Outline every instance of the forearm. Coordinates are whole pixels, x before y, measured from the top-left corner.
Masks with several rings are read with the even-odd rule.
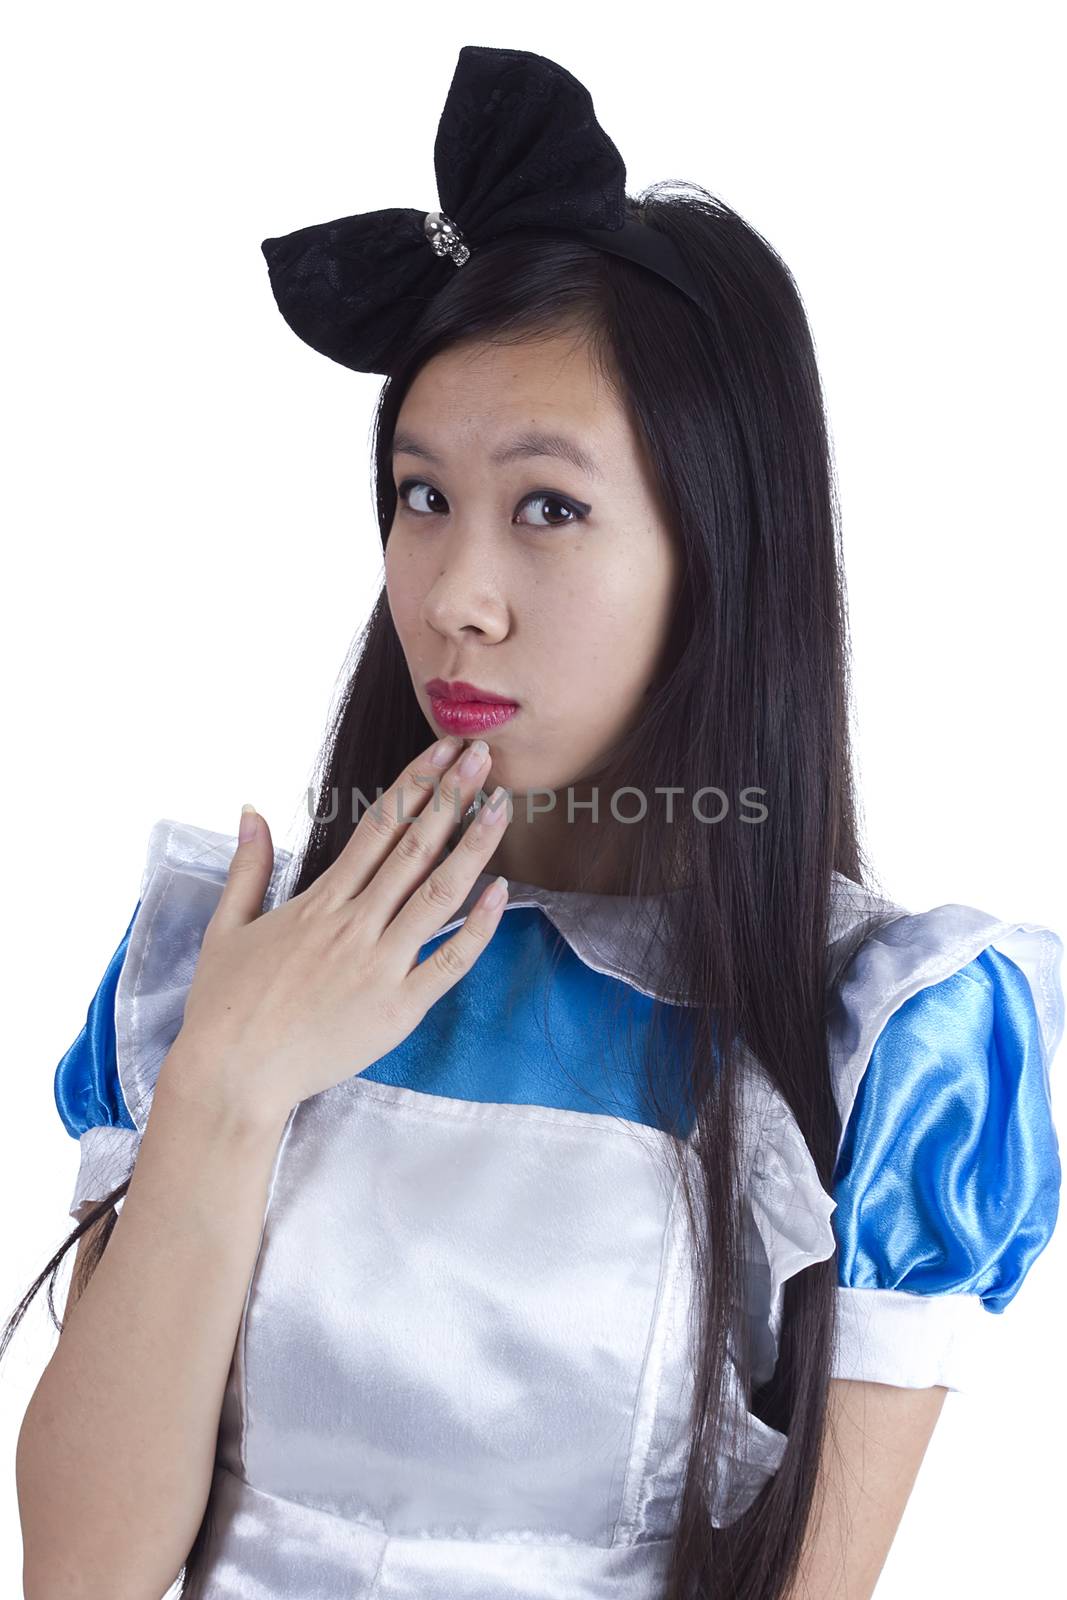
[[[240,1319],[262,1229],[270,1175],[286,1119],[221,1112],[184,1088],[177,1045],[164,1064],[127,1194],[103,1256],[80,1298],[69,1308],[60,1341],[31,1399],[18,1441],[17,1476],[28,1598],[157,1596],[163,1594],[177,1575],[200,1524],[211,1485],[221,1407]]]

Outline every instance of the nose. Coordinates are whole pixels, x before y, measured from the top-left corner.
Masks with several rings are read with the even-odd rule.
[[[438,545],[438,570],[424,597],[422,611],[425,622],[443,636],[468,640],[473,633],[484,642],[495,642],[506,635],[509,624],[509,610],[497,565],[490,555],[488,541],[450,530],[449,536]]]

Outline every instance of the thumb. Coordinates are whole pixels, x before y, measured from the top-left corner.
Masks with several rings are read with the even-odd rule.
[[[246,804],[242,809],[237,846],[230,861],[226,883],[212,919],[216,926],[232,926],[249,922],[260,915],[274,865],[273,843],[267,821],[250,805]]]

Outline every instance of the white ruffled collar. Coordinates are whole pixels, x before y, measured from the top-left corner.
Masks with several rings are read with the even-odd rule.
[[[511,878],[508,883],[508,901],[503,914],[518,907],[539,907],[578,958],[595,971],[621,979],[648,996],[674,1003],[685,1003],[671,977],[671,929],[679,926],[685,892],[684,888],[637,896],[570,890],[550,889]],[[448,932],[460,924],[482,892],[498,874],[487,871],[479,874],[455,917],[439,931]]]
[[[671,970],[676,939],[685,935],[685,887],[637,896],[545,888],[510,878],[505,912],[521,907],[539,907],[577,957],[593,970],[626,982],[643,994],[673,1004],[689,1004]],[[188,871],[201,867],[213,879],[225,874],[238,841],[235,836],[163,818],[152,829],[141,888],[143,894],[157,864],[180,861]],[[838,873],[834,873],[830,941],[841,937],[871,908],[888,904]],[[298,860],[294,852],[276,846],[274,867],[265,901],[268,908],[284,897]],[[456,914],[439,930],[439,935],[457,928],[496,873],[487,871],[479,874]]]
[[[673,975],[673,952],[677,938],[684,937],[686,889],[682,888],[636,896],[546,888],[510,878],[505,912],[519,906],[538,906],[584,964],[604,974],[622,979],[644,994],[672,1004],[690,1004]],[[834,872],[829,937],[831,943],[847,933],[872,910],[884,910],[891,904],[840,874]],[[497,874],[487,871],[479,875],[456,915],[441,931],[451,931],[463,920],[476,900]]]

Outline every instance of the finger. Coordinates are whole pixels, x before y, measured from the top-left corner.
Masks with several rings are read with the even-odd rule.
[[[414,814],[432,791],[432,778],[440,776],[463,748],[459,736],[449,735],[427,747],[403,769],[391,787],[366,810],[335,860],[321,872],[316,880],[316,889],[328,897],[344,900],[358,893],[391,848],[399,829],[398,817],[408,818]]]
[[[318,885],[333,901],[346,901],[363,892],[406,834],[438,794],[433,811],[445,820],[445,836],[461,819],[461,810],[451,819],[442,796],[450,768],[454,770],[466,752],[463,742],[452,735],[425,750],[401,772],[396,781],[364,814],[334,863],[319,876]],[[381,927],[391,916],[400,902],[399,898],[382,914]],[[438,750],[444,751],[444,764],[437,767],[431,759]],[[476,792],[477,778],[468,786],[472,795]],[[414,886],[409,874],[405,895]],[[452,783],[448,805],[455,807],[451,794],[456,786]]]
[[[511,809],[507,789],[499,788],[480,809],[477,817],[445,860],[441,861],[406,899],[380,934],[380,943],[387,955],[400,962],[404,971],[409,969],[418,951],[457,911],[498,846],[510,819]]]
[[[246,924],[260,915],[274,865],[273,843],[266,819],[250,806],[243,809],[237,846],[231,858],[221,897],[208,926],[217,928]],[[247,835],[242,840],[241,831]]]
[[[408,825],[402,826],[390,850],[360,896],[361,921],[379,938],[411,897],[415,889],[425,882],[440,860],[445,843],[459,825],[470,801],[477,795],[491,768],[491,757],[486,740],[475,739],[438,781],[437,791]],[[457,882],[467,862],[462,857],[455,870],[439,884]],[[459,899],[471,885],[468,878]],[[480,868],[475,866],[471,879]]]
[[[451,935],[440,942],[426,958],[418,962],[403,981],[402,990],[405,999],[420,1018],[472,968],[490,941],[507,906],[507,880],[498,879],[486,886],[460,927]],[[503,893],[495,906],[486,905],[486,898],[499,884],[503,884]]]

